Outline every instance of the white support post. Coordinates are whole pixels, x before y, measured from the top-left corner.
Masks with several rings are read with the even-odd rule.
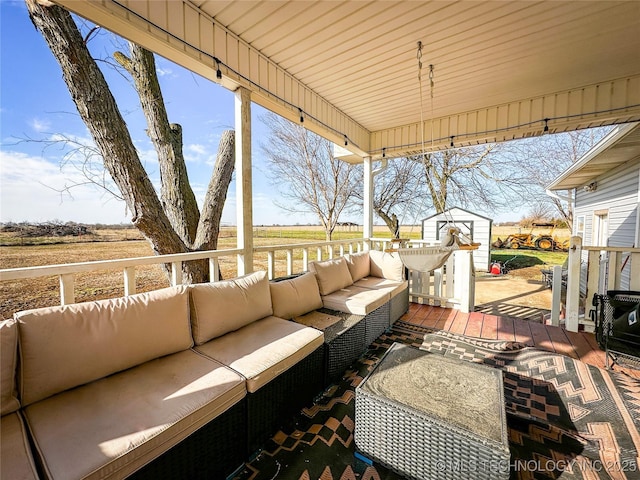
[[[124,295],[128,296],[132,295],[136,293],[136,272],[135,265],[131,267],[125,267],[123,272],[124,276]]]
[[[373,235],[373,191],[374,187],[373,180],[373,170],[371,157],[364,157],[363,161],[364,171],[363,208],[364,212],[363,225],[363,229],[364,249],[369,251],[369,240]]]
[[[238,276],[253,272],[253,220],[252,213],[251,134],[251,95],[248,89],[241,87],[235,91],[235,168],[237,224],[237,248],[242,249],[242,253],[238,255]]]
[[[580,274],[582,246],[582,238],[578,236],[574,236],[570,238],[568,269],[566,303],[566,317],[565,324],[568,331],[577,332],[579,327],[580,280]]]
[[[71,304],[75,302],[74,286],[75,280],[75,274],[60,274],[59,279],[60,293],[61,305],[66,305]]]
[[[460,303],[460,311],[464,313],[471,313],[475,308],[475,280],[473,266],[473,252],[470,250],[458,250],[453,253],[455,265],[454,270],[454,298],[459,299]],[[448,284],[450,276],[448,271],[447,276]]]
[[[551,318],[551,324],[555,326],[559,326],[560,322],[560,315],[562,307],[561,299],[562,283],[562,272],[563,268],[560,264],[553,267],[552,272],[553,277],[552,280],[552,295]]]

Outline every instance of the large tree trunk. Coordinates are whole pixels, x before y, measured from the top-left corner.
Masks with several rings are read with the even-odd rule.
[[[134,43],[130,43],[131,59],[120,52],[115,52],[114,57],[128,72],[132,76],[148,126],[148,134],[158,155],[160,169],[162,205],[174,229],[180,236],[186,245],[192,246],[195,240],[200,214],[194,193],[190,186],[183,154],[182,129],[179,124],[170,124],[157,76],[154,54]]]
[[[61,67],[68,89],[82,119],[86,125],[102,155],[105,167],[118,187],[132,215],[132,222],[148,240],[156,254],[182,253],[192,250],[194,240],[202,249],[216,244],[220,216],[233,169],[233,154],[229,155],[225,145],[224,161],[213,178],[206,201],[207,220],[202,222],[204,230],[215,224],[215,241],[210,232],[197,232],[200,217],[193,193],[188,181],[182,150],[181,128],[170,126],[160,96],[153,101],[150,97],[160,93],[152,55],[134,47],[131,59],[122,58],[135,79],[143,71],[152,79],[136,79],[136,83],[149,127],[149,133],[158,153],[162,179],[162,202],[160,201],[148,176],[141,163],[125,123],[101,71],[92,57],[70,14],[64,9],[48,2],[26,0],[31,19],[44,38]],[[194,283],[206,281],[208,270],[206,261],[184,263],[184,281]]]

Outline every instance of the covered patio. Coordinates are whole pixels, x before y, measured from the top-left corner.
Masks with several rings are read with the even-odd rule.
[[[236,157],[237,249],[114,261],[110,265],[124,270],[126,296],[135,292],[135,264],[165,262],[173,267],[173,285],[181,285],[181,261],[208,258],[212,282],[217,281],[218,259],[225,255],[236,257],[238,276],[254,271],[251,129],[251,104],[258,104],[336,143],[336,157],[364,165],[364,228],[357,252],[380,249],[373,236],[373,172],[375,163],[410,154],[640,120],[640,5],[636,2],[409,2],[295,1],[253,2],[170,0],[102,0],[94,1],[56,0],[58,4],[235,92],[236,98]],[[396,340],[432,352],[497,366],[529,380],[515,381],[508,407],[516,420],[509,427],[517,458],[555,461],[550,471],[533,468],[512,469],[516,478],[593,478],[595,458],[610,459],[618,478],[633,478],[640,449],[637,413],[638,371],[607,372],[593,335],[469,311],[471,289],[458,284],[465,294],[460,310],[413,303],[406,314],[375,340],[338,383],[325,390],[269,442],[258,456],[250,459],[230,478],[399,478],[383,467],[357,464],[354,458],[352,402],[354,388]],[[4,279],[27,278],[32,275],[53,274],[60,276],[61,304],[73,303],[73,275],[97,267],[88,263],[2,273]],[[304,455],[308,445],[341,444],[341,458],[320,465]],[[619,405],[615,420],[586,424],[587,403],[598,402],[598,415],[614,404]],[[427,113],[420,100],[420,89],[434,78],[434,100]],[[342,403],[346,408],[339,419],[331,416],[316,424],[315,415]],[[592,384],[580,383],[595,376],[606,395],[598,399]],[[540,381],[554,394],[552,405],[540,398]],[[570,403],[557,404],[557,391]],[[339,246],[341,255],[354,247]]]

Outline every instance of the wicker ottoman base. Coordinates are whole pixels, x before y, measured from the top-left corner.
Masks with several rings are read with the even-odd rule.
[[[355,431],[354,437],[357,449],[365,455],[406,477],[418,480],[433,478],[457,480],[508,479],[510,462],[501,370],[453,359],[395,343],[363,382],[356,388]]]

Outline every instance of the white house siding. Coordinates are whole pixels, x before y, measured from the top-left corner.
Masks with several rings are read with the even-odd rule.
[[[422,220],[422,239],[432,243],[440,243],[440,239],[438,235],[437,228],[438,222],[446,222],[451,220],[466,233],[463,224],[473,222],[473,232],[472,241],[476,243],[481,243],[479,249],[473,252],[474,266],[478,271],[488,271],[490,264],[490,251],[492,220],[488,218],[457,207],[446,210],[446,214],[437,214]]]
[[[638,247],[638,228],[637,230],[640,183],[640,159],[635,159],[595,179],[597,186],[595,191],[587,192],[582,189],[576,189],[574,216],[575,232],[580,217],[584,217],[585,225],[583,239],[583,246],[599,246],[595,237],[594,226],[596,222],[596,211],[608,211],[608,238],[605,246],[616,247]],[[621,289],[628,289],[629,283],[629,264],[622,270]],[[586,263],[586,253],[583,259]]]

